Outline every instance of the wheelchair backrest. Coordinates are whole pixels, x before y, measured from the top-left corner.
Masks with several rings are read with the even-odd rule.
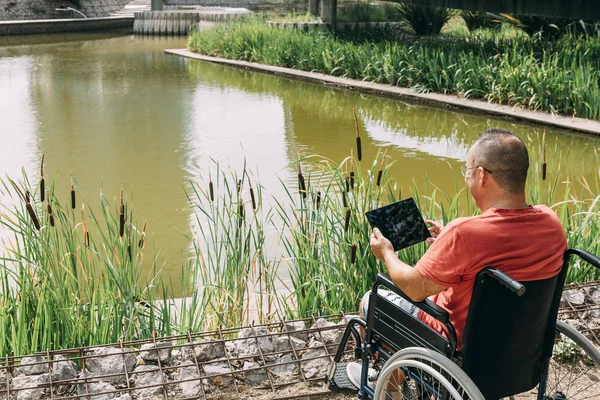
[[[563,267],[562,271],[552,278],[536,281],[521,282],[527,289],[521,297],[504,287],[501,283],[482,272],[477,277],[467,318],[461,352],[463,359],[463,368],[476,384],[486,399],[497,399],[530,390],[538,384],[546,368],[546,363],[551,354],[559,303],[567,268]]]

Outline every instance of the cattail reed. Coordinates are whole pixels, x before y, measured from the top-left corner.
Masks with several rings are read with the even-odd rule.
[[[544,129],[544,132],[542,142],[542,177],[544,181],[546,178],[546,172],[547,168],[546,159],[546,142],[545,140],[546,132]]]
[[[353,109],[353,112],[355,120],[356,135],[357,155],[358,161],[361,161],[362,157],[362,151],[361,140],[359,132],[359,125],[356,111],[357,110]]]
[[[120,201],[119,222],[119,237],[123,237],[124,233],[125,221],[125,209],[123,195],[123,189],[121,189],[120,196]]]
[[[26,202],[26,209],[32,220],[37,231],[38,230],[39,231],[40,230],[40,226],[39,221],[35,212],[33,208],[29,202]]]
[[[214,187],[212,179],[209,172],[209,194],[211,202],[215,201],[214,200]]]
[[[138,243],[138,245],[141,249],[144,245],[145,234],[147,221],[144,221],[144,225],[143,225],[141,237]]]
[[[90,245],[90,240],[89,233],[87,229],[87,226],[85,222],[84,209],[85,206],[82,204],[81,210],[81,214],[83,230],[85,245],[89,247]]]
[[[130,262],[132,261],[132,257],[131,244],[128,244],[127,250],[128,254],[128,255]]]
[[[343,206],[345,208],[347,208],[348,204],[347,206],[347,201],[346,192],[342,192],[342,196]]]
[[[345,189],[346,193],[349,193],[350,191],[350,182],[348,177],[346,177],[345,180]]]
[[[45,185],[44,172],[43,168],[44,160],[45,155],[43,153],[41,163],[41,170],[40,189],[40,201],[43,202],[44,202],[45,198]]]
[[[73,210],[74,210],[76,206],[76,202],[74,186],[72,175],[71,176],[71,205]]]
[[[352,244],[350,255],[350,260],[351,264],[354,264],[356,260],[356,254],[357,246],[356,244]]]
[[[251,202],[253,210],[255,210],[257,209],[255,197],[253,188],[251,184],[250,185],[250,192]]]
[[[355,176],[354,171],[351,171],[350,174],[350,190],[353,190],[354,188]]]
[[[241,192],[242,186],[242,181],[243,180],[239,179],[237,185],[237,193],[239,194]]]
[[[238,209],[239,219],[238,226],[240,229],[242,225],[244,220],[244,215],[245,209],[244,211],[244,206],[243,202],[240,201],[239,207]]]
[[[381,181],[383,172],[386,155],[387,150],[386,150],[383,155],[382,158],[380,168],[377,175],[376,185],[379,187],[381,185]]]
[[[55,226],[55,222],[52,209],[50,202],[50,199],[49,192],[46,197],[48,198],[47,211],[48,213],[50,226],[53,227]]]
[[[348,232],[350,220],[351,213],[350,209],[347,209],[346,211],[345,220],[344,231],[347,232]]]
[[[307,195],[306,188],[306,184],[304,176],[303,176],[300,163],[298,163],[298,175],[299,187],[299,191],[303,198],[306,199]]]
[[[316,197],[316,209],[319,210],[321,201],[321,193],[322,192],[318,191]]]
[[[31,198],[29,190],[26,190],[25,193],[25,199],[26,203],[30,203]]]

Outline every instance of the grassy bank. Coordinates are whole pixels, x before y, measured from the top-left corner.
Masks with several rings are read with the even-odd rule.
[[[249,61],[384,83],[426,91],[444,93],[566,115],[600,120],[600,39],[596,37],[579,37],[566,35],[553,43],[522,35],[511,37],[499,31],[476,32],[466,37],[434,37],[387,40],[394,37],[394,32],[372,31],[360,34],[344,34],[344,38],[328,32],[301,32],[268,27],[260,18],[192,33],[187,44],[190,50],[207,55]]]

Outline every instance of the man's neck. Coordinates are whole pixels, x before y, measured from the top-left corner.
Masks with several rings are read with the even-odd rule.
[[[502,198],[490,199],[485,206],[485,209],[482,207],[483,212],[489,209],[516,209],[527,208],[528,206],[524,195],[515,195],[510,197],[503,196]]]

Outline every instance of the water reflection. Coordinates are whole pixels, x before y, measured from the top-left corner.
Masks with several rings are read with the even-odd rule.
[[[386,149],[389,159],[396,161],[393,172],[403,184],[411,185],[414,179],[421,188],[424,176],[444,190],[452,192],[467,150],[481,131],[492,126],[506,127],[537,144],[543,128],[453,111],[435,109],[166,55],[163,49],[184,47],[184,40],[100,34],[0,38],[0,172],[16,176],[22,166],[36,179],[41,154],[46,154],[46,175],[58,172],[57,193],[67,200],[72,171],[86,199],[96,204],[100,190],[109,196],[117,195],[121,186],[133,191],[135,212],[140,224],[146,219],[155,244],[162,250],[160,260],[166,260],[165,276],[178,283],[181,264],[188,255],[188,243],[184,235],[194,229],[184,190],[190,181],[205,180],[213,159],[240,171],[246,164],[270,194],[283,196],[280,178],[289,186],[296,186],[296,175],[283,168],[301,156],[318,154],[338,162],[348,156],[355,146],[355,123],[352,110],[356,109],[363,146],[363,164],[368,167],[380,149]],[[547,135],[549,150],[556,144],[563,153],[564,172],[574,179],[581,172],[589,178],[598,177],[597,165],[580,161],[593,158],[593,150],[600,146],[600,139],[549,129]]]

